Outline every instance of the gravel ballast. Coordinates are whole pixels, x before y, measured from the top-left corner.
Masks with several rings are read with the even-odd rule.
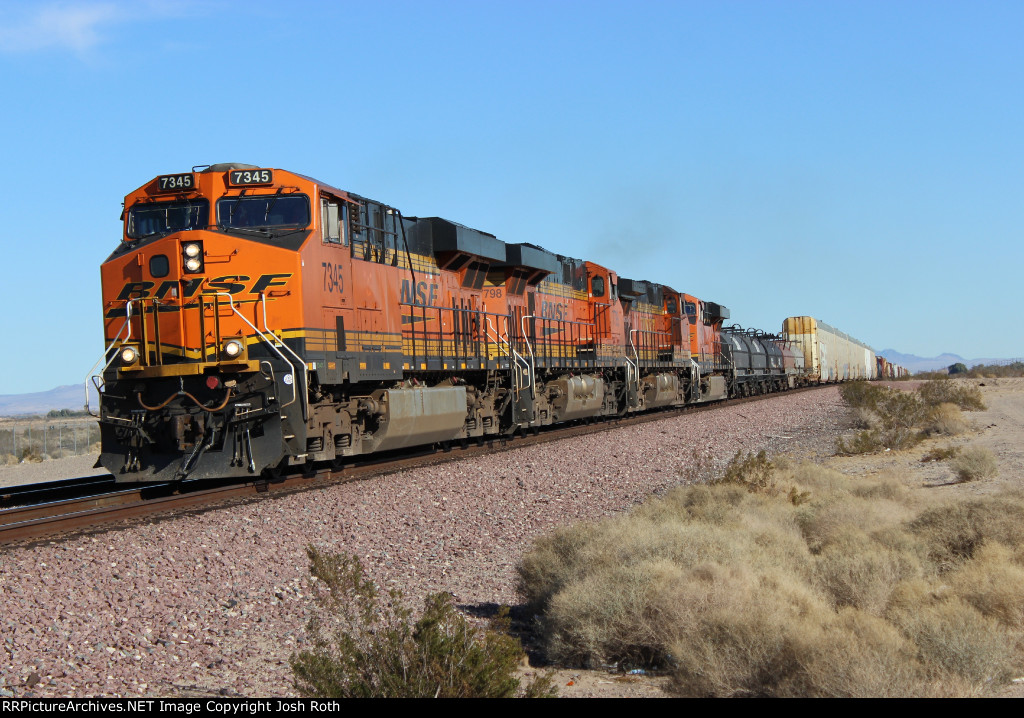
[[[781,452],[802,456],[830,453],[846,413],[835,387],[591,434],[586,437],[511,450],[373,479],[28,547],[3,549],[0,558],[0,633],[5,661],[0,672],[0,695],[66,696],[293,695],[287,658],[300,646],[309,608],[306,544],[357,554],[380,585],[400,588],[415,606],[431,591],[449,590],[461,606],[515,602],[514,567],[532,539],[564,524],[618,513],[682,480],[680,472],[697,451],[722,467],[737,450]]]

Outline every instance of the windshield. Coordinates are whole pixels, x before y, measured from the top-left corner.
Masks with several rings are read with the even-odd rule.
[[[129,212],[127,230],[128,237],[136,239],[167,232],[205,228],[208,223],[208,214],[209,204],[205,199],[188,202],[166,202],[134,205]]]
[[[226,197],[217,201],[218,226],[230,228],[257,228],[304,227],[308,225],[310,220],[308,198],[304,195],[262,195],[249,197],[249,196]]]

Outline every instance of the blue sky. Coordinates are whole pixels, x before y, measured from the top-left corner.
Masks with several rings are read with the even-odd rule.
[[[102,351],[99,265],[119,240],[122,197],[158,174],[188,171],[193,165],[235,161],[293,170],[397,206],[407,215],[442,216],[516,242],[527,241],[610,266],[624,276],[658,281],[729,307],[736,322],[777,332],[784,317],[811,313],[873,346],[926,356],[952,351],[968,358],[1024,356],[1021,312],[1024,209],[1024,4],[1017,2],[576,1],[460,2],[110,2],[0,2],[0,59],[4,280],[0,286],[7,349],[0,360],[0,394],[29,392],[79,382]]]

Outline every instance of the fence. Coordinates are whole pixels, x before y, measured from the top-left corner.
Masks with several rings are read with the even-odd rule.
[[[17,461],[29,458],[51,459],[90,453],[95,444],[101,439],[98,425],[95,421],[79,422],[35,422],[22,424],[8,423],[0,427],[0,457],[6,457],[7,464],[12,462],[11,456]]]

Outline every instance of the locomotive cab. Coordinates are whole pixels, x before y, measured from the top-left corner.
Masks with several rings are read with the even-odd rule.
[[[291,426],[304,420],[308,370],[291,341],[275,328],[292,324],[288,318],[302,312],[301,297],[294,284],[301,262],[297,251],[316,228],[309,198],[316,195],[314,184],[282,171],[243,165],[215,165],[198,171],[157,177],[125,198],[123,240],[102,265],[106,351],[100,372],[93,379],[100,391],[101,463],[122,481],[146,481],[250,475],[276,466],[283,450],[296,436]]]

